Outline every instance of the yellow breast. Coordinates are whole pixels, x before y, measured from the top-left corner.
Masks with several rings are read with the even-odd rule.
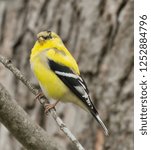
[[[64,96],[68,91],[68,89],[63,83],[49,67],[47,64],[46,60],[42,57],[42,55],[39,57],[35,56],[34,59],[31,59],[31,67],[34,73],[34,74],[39,82],[39,83],[44,94],[48,99],[52,98],[56,100],[60,100],[59,99],[64,97]]]

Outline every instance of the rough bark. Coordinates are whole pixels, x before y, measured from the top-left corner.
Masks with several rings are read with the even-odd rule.
[[[0,82],[0,120],[9,130],[15,137],[18,140],[28,149],[31,150],[36,150],[34,149],[41,150],[61,150],[62,148],[58,146],[57,145],[52,139],[49,134],[47,134],[44,130],[34,123],[33,122],[21,107],[13,100],[11,98],[9,94],[4,87],[3,87]]]
[[[76,136],[85,148],[91,150],[111,150],[122,150],[120,149],[129,150],[133,149],[133,0],[119,0],[115,1],[107,0],[76,0],[35,0],[31,1],[27,0],[13,0],[15,1],[0,2],[0,53],[10,58],[16,65],[35,86],[39,86],[38,85],[30,69],[29,60],[30,50],[35,42],[36,34],[42,30],[51,30],[57,32],[62,38],[66,46],[75,57],[79,64],[82,76],[84,77],[87,83],[94,102],[98,109],[101,116],[109,128],[110,136],[105,138],[102,131],[92,117],[79,108],[71,104],[59,104],[57,107],[57,111],[70,129]],[[74,148],[70,141],[60,132],[52,119],[48,118],[43,114],[43,110],[38,103],[35,104],[33,95],[28,90],[25,86],[21,83],[8,71],[4,67],[0,66],[0,80],[17,101],[31,116],[35,120],[59,143],[65,148],[70,150]],[[7,150],[20,150],[21,146],[15,141],[7,130],[2,126],[0,126],[0,149]],[[5,148],[3,147],[6,142],[8,146]]]

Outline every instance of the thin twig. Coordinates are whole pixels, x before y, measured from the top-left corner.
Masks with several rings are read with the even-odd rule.
[[[38,94],[38,90],[33,87],[32,85],[25,77],[11,62],[12,61],[8,59],[3,56],[0,55],[0,62],[13,73],[16,77],[17,78],[23,82],[34,95],[37,95]],[[75,145],[78,149],[79,150],[84,150],[84,149],[80,143],[75,137],[72,133],[66,126],[63,122],[60,117],[58,117],[56,112],[53,108],[51,111],[49,111],[53,117],[57,124],[64,133]],[[41,100],[40,98],[40,102],[43,106],[47,103],[49,103],[47,99],[43,98]]]

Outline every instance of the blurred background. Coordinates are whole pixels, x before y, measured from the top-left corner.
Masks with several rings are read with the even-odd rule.
[[[57,106],[57,113],[63,120],[84,147],[87,150],[133,150],[133,63],[133,6],[133,0],[48,0],[0,0],[0,54],[11,59],[15,66],[20,69],[25,76],[29,80],[37,87],[39,87],[31,71],[29,61],[30,51],[33,46],[36,39],[36,34],[41,31],[46,30],[50,30],[59,34],[66,46],[75,57],[79,65],[82,74],[89,88],[91,96],[104,122],[108,128],[111,136],[105,137],[102,130],[91,116],[76,106],[71,104],[67,104],[59,103]],[[10,93],[13,99],[17,101],[31,117],[34,120],[41,126],[54,138],[56,142],[61,144],[64,149],[71,150],[76,150],[72,143],[68,139],[60,130],[53,119],[45,115],[43,109],[39,103],[34,101],[34,96],[20,81],[16,79],[12,73],[0,64],[0,81]],[[25,150],[22,146],[4,126],[0,123],[0,150]]]

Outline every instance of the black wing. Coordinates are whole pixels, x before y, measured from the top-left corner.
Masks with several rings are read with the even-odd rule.
[[[67,87],[85,104],[88,109],[92,109],[93,111],[94,107],[94,106],[89,96],[89,92],[87,87],[82,77],[73,73],[73,71],[69,68],[65,66],[61,65],[57,63],[52,60],[48,59],[48,62],[50,69],[54,71],[56,75],[60,78]]]
[[[105,132],[106,135],[108,135],[108,131],[106,127],[99,116],[97,111],[92,102],[89,96],[89,92],[84,80],[83,80],[81,76],[75,74],[71,69],[67,67],[57,63],[52,60],[48,59],[48,64],[51,70],[53,70],[55,73],[69,89],[83,102],[87,109],[88,109],[98,122],[103,128]]]

